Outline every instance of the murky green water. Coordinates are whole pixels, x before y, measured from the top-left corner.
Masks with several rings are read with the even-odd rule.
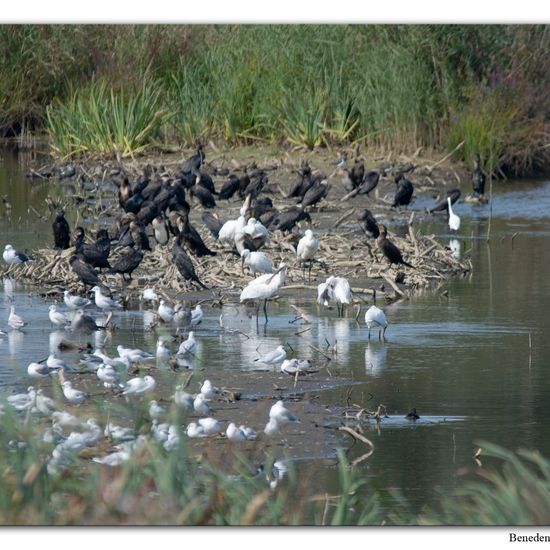
[[[457,238],[461,253],[471,257],[474,269],[470,277],[452,281],[433,291],[426,291],[407,301],[384,306],[390,324],[383,344],[375,335],[369,344],[365,326],[351,318],[337,319],[335,310],[320,309],[309,292],[270,306],[270,323],[259,328],[244,307],[227,304],[221,310],[205,306],[205,318],[196,332],[199,343],[198,355],[190,364],[199,379],[210,378],[214,383],[243,392],[243,406],[223,407],[218,418],[223,423],[240,417],[262,430],[271,402],[253,401],[253,397],[285,395],[305,391],[312,404],[292,403],[293,410],[302,418],[302,426],[289,436],[290,446],[274,445],[275,454],[306,458],[298,466],[312,480],[312,491],[333,490],[337,474],[333,460],[335,447],[350,440],[328,427],[314,427],[310,416],[326,407],[330,412],[352,403],[372,410],[382,403],[390,415],[400,418],[415,406],[422,420],[390,422],[365,434],[375,444],[374,454],[358,466],[369,478],[368,490],[397,488],[418,508],[435,502],[440,491],[461,485],[464,473],[474,470],[473,456],[479,440],[487,440],[514,449],[521,447],[535,448],[550,457],[550,440],[547,436],[546,416],[550,394],[550,332],[548,267],[550,263],[550,181],[495,183],[490,244],[485,241],[490,207],[459,203],[454,209],[463,219]],[[47,315],[47,305],[36,289],[17,285],[11,298],[5,286],[4,299],[0,304],[0,327],[9,333],[0,339],[0,387],[6,393],[29,386],[31,382],[26,373],[28,362],[46,358],[52,330]],[[51,217],[43,202],[51,193],[64,200],[70,195],[72,183],[61,186],[23,178],[26,160],[6,152],[0,156],[0,193],[12,207],[0,204],[1,247],[8,243],[27,251],[51,242]],[[260,372],[254,358],[282,343],[288,343],[298,357],[311,359],[319,370],[312,385],[307,379],[294,386],[293,379],[271,371]],[[116,314],[117,330],[105,349],[114,356],[117,343],[145,348],[154,352],[157,335],[143,330],[143,312],[126,311]],[[433,217],[417,226],[447,242],[450,238],[444,217]],[[11,299],[29,324],[24,331],[8,331],[6,322]],[[180,375],[167,369],[158,373],[161,390],[166,398]],[[302,307],[312,319],[311,325],[290,322],[296,317],[288,301]],[[327,341],[338,350],[328,363],[318,350],[326,352]],[[358,444],[348,453],[351,460],[369,450]],[[422,212],[432,202],[428,199],[418,199],[413,208]],[[92,378],[81,383],[93,388]],[[219,315],[223,314],[224,329],[220,326]],[[75,212],[69,212],[69,220],[74,221]],[[69,361],[77,356],[66,354]]]

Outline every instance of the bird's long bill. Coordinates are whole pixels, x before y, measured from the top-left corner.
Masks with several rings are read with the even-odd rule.
[[[269,279],[266,280],[267,284],[270,284],[275,276],[284,269],[285,266],[282,266],[284,267],[280,267]]]

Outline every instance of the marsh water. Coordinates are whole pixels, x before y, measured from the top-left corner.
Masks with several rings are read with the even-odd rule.
[[[186,371],[242,393],[244,405],[223,408],[218,419],[223,422],[239,418],[261,431],[272,401],[260,398],[305,393],[308,399],[289,401],[291,409],[302,419],[302,425],[289,431],[287,444],[274,443],[272,451],[277,457],[294,457],[302,479],[308,480],[311,492],[335,492],[338,478],[334,449],[351,446],[351,438],[334,430],[336,411],[355,405],[371,410],[383,403],[390,418],[379,426],[373,423],[365,435],[374,443],[374,453],[357,466],[369,481],[365,491],[398,489],[416,509],[436,503],[440,493],[462,485],[476,469],[473,458],[479,441],[490,441],[511,449],[532,448],[550,457],[550,440],[546,423],[550,397],[550,278],[547,271],[550,264],[550,181],[502,181],[494,184],[492,208],[460,202],[454,208],[463,221],[458,235],[450,235],[444,216],[432,216],[417,222],[417,227],[446,243],[455,238],[460,255],[470,258],[474,269],[469,276],[414,295],[411,299],[383,306],[390,324],[383,343],[374,331],[369,342],[362,314],[357,323],[352,312],[345,318],[337,318],[336,311],[318,307],[313,290],[290,294],[269,307],[270,323],[257,325],[252,313],[233,302],[216,309],[205,304],[203,321],[196,331],[200,349]],[[0,338],[0,394],[22,390],[32,383],[25,370],[29,363],[47,357],[53,330],[46,314],[51,301],[41,296],[41,289],[16,281],[14,289],[6,285],[0,305],[0,328],[8,333]],[[29,158],[7,151],[0,153],[0,230],[3,246],[8,243],[28,252],[51,243],[51,215],[44,202],[48,196],[61,197],[70,192],[72,183],[57,184],[24,177]],[[254,358],[286,342],[298,357],[310,357],[319,372],[297,382],[271,370],[259,370]],[[117,330],[105,346],[112,355],[118,343],[155,350],[157,334],[143,330],[143,313],[137,303],[135,309],[116,313]],[[159,397],[168,401],[176,375],[168,369],[159,371]],[[10,330],[6,323],[11,302],[29,325],[21,331]],[[311,324],[293,322],[296,316],[291,304],[301,307],[311,319]],[[347,454],[352,461],[369,449],[358,442]],[[418,198],[411,209],[423,212],[433,199]],[[414,423],[403,418],[414,406],[421,418]],[[84,377],[80,385],[91,389],[92,381]],[[490,214],[491,230],[489,243],[486,238]],[[75,361],[76,354],[66,353],[67,361]],[[69,221],[74,221],[75,212],[69,212]]]

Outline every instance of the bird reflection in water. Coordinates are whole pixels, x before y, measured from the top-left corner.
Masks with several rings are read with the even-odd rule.
[[[369,341],[365,351],[365,371],[368,375],[376,377],[381,376],[386,367],[387,357],[387,347],[384,342]]]
[[[451,253],[455,258],[460,259],[461,253],[461,244],[459,240],[457,239],[452,239],[449,241],[449,245],[451,252]]]

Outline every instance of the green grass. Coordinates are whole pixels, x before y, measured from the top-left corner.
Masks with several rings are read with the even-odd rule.
[[[30,128],[48,127],[54,145],[65,154],[124,152],[154,145],[159,138],[156,120],[143,136],[140,129],[100,128],[98,139],[85,138],[89,124],[79,123],[73,113],[82,108],[90,121],[96,119],[92,109],[120,112],[113,99],[98,90],[101,82],[127,103],[147,84],[155,106],[168,116],[161,124],[163,138],[186,146],[209,139],[241,144],[259,141],[310,148],[328,145],[349,145],[359,142],[381,151],[410,152],[419,149],[452,150],[453,144],[465,140],[462,160],[469,160],[475,147],[485,159],[499,169],[519,174],[545,170],[550,164],[547,127],[550,33],[547,26],[449,25],[118,25],[51,26],[24,25],[0,27],[0,130],[7,134]],[[140,136],[137,145],[124,144],[126,133]],[[139,109],[148,103],[141,96]],[[97,105],[90,105],[95,94]]]

